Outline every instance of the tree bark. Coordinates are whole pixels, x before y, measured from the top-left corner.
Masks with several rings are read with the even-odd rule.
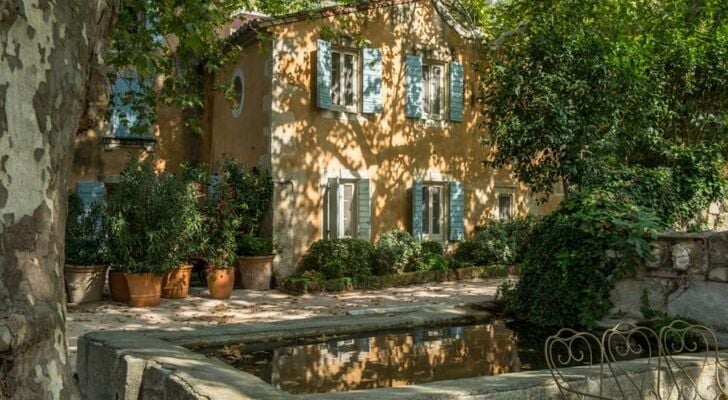
[[[103,54],[115,13],[117,0],[86,1],[78,0],[53,1],[47,0],[0,0],[0,399],[61,399],[78,398],[68,362],[65,329],[66,302],[63,277],[64,239],[67,183],[73,147],[73,138],[82,117],[90,112],[88,105],[89,82],[99,83],[98,74],[103,72]]]

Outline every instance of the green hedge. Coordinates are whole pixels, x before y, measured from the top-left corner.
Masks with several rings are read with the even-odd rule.
[[[363,277],[354,279],[346,277],[331,279],[324,279],[322,274],[306,274],[296,277],[285,278],[280,281],[280,290],[290,293],[299,294],[322,292],[338,292],[363,289],[381,289],[391,287],[407,286],[435,282],[455,281],[482,278],[498,278],[519,273],[519,266],[494,265],[482,267],[468,267],[455,270],[441,270],[406,272],[407,273]]]

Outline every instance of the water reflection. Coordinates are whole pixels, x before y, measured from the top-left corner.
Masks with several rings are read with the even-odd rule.
[[[435,328],[420,328],[404,333],[387,333],[366,337],[339,338],[315,343],[278,347],[266,346],[251,347],[233,346],[219,349],[213,354],[238,368],[254,374],[278,388],[291,393],[316,393],[402,386],[426,382],[516,372],[529,367],[521,364],[515,335],[501,320],[489,324]]]

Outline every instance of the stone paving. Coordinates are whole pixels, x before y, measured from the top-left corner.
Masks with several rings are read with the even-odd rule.
[[[75,370],[77,339],[88,331],[158,329],[177,331],[194,326],[249,322],[267,322],[308,318],[314,316],[341,315],[354,310],[359,311],[366,308],[383,309],[394,307],[404,307],[440,305],[453,305],[486,301],[494,298],[503,279],[489,279],[454,282],[433,283],[417,286],[371,291],[356,291],[340,293],[293,296],[275,290],[265,291],[235,290],[230,300],[213,300],[206,297],[206,289],[192,287],[190,296],[183,300],[163,300],[159,306],[152,308],[131,308],[124,304],[106,301],[69,308],[67,318],[67,337],[71,363]]]

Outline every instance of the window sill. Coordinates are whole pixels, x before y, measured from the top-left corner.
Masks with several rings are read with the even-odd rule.
[[[344,121],[363,123],[367,120],[365,117],[358,113],[353,111],[331,110],[322,110],[321,114],[323,118],[335,120]]]
[[[136,137],[115,137],[107,136],[102,138],[102,142],[105,150],[111,150],[119,148],[140,148],[150,152],[153,151],[157,140],[152,137],[146,137],[142,136]]]
[[[448,128],[450,125],[448,121],[444,119],[430,119],[424,118],[416,121],[416,125],[420,127],[426,128],[430,128],[443,129]]]

